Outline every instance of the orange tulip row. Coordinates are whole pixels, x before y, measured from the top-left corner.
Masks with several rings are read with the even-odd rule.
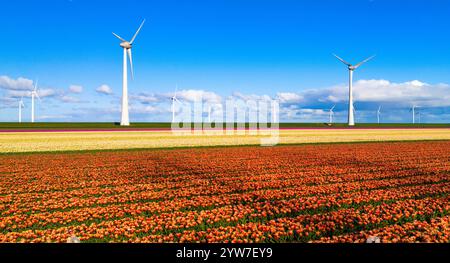
[[[284,216],[288,217],[300,213],[318,213],[329,210],[355,206],[361,206],[363,209],[380,201],[413,198],[419,198],[433,191],[437,195],[445,195],[450,189],[450,183],[431,186],[412,187],[409,189],[403,189],[404,194],[397,193],[396,191],[374,190],[371,195],[361,196],[359,192],[332,196],[327,196],[323,198],[311,197],[303,199],[276,200],[261,202],[255,202],[245,205],[224,206],[208,210],[202,210],[198,211],[194,210],[184,212],[178,211],[167,212],[150,216],[143,217],[142,213],[154,211],[152,207],[143,207],[135,206],[127,208],[103,208],[86,212],[78,211],[72,214],[66,213],[59,213],[51,216],[41,215],[41,217],[17,218],[9,217],[10,221],[6,224],[3,222],[1,227],[12,230],[28,228],[41,229],[52,228],[52,224],[58,224],[58,222],[65,222],[60,227],[66,224],[70,224],[74,219],[79,220],[79,224],[83,224],[90,220],[98,219],[98,221],[109,222],[114,223],[119,218],[124,218],[126,214],[132,217],[142,217],[147,223],[145,228],[141,228],[140,231],[147,232],[152,232],[169,231],[202,226],[210,226],[219,223],[238,222],[242,220],[256,221],[261,219],[275,217]],[[101,222],[97,227],[102,226]]]
[[[406,223],[402,225],[393,225],[368,231],[362,231],[360,232],[337,236],[322,238],[317,242],[335,243],[342,242],[363,243],[370,237],[378,237],[382,243],[403,242],[413,243],[420,242],[432,243],[435,242],[448,243],[450,236],[450,216],[445,216],[443,217],[430,219],[429,222],[425,221],[414,220],[413,222]]]
[[[442,241],[449,236],[440,220],[447,218],[450,184],[449,142],[417,142],[413,143],[381,143],[346,145],[283,146],[272,148],[249,147],[118,152],[0,156],[0,242],[64,242],[70,235],[76,235],[84,241],[183,242],[281,242],[286,241],[357,242],[372,234],[381,234],[386,242]],[[424,223],[422,235],[414,239],[411,235],[417,224]],[[430,239],[435,231],[439,232],[438,238]],[[386,238],[391,231],[394,238]]]
[[[341,192],[355,191],[361,189],[369,190],[390,187],[394,188],[404,185],[410,185],[440,182],[447,179],[447,174],[436,174],[432,177],[414,176],[396,178],[392,178],[374,181],[374,180],[356,182],[340,183],[331,183],[324,185],[314,185],[310,186],[306,185],[301,181],[293,180],[287,180],[281,181],[276,179],[266,182],[260,182],[265,187],[258,190],[252,191],[246,187],[242,190],[242,186],[236,189],[235,185],[223,187],[220,192],[211,192],[207,185],[191,185],[191,187],[196,187],[197,191],[190,191],[188,187],[181,189],[178,188],[158,191],[143,190],[141,187],[134,191],[130,187],[128,192],[104,192],[99,196],[72,196],[64,198],[66,196],[53,196],[53,198],[41,195],[41,201],[37,201],[36,198],[31,197],[36,194],[22,195],[16,198],[14,204],[4,204],[0,205],[0,214],[4,216],[21,214],[31,211],[35,214],[39,212],[48,212],[64,210],[71,210],[86,207],[93,207],[131,203],[140,203],[160,201],[166,203],[164,207],[177,202],[166,202],[176,198],[177,201],[188,202],[195,199],[199,203],[203,204],[205,200],[214,200],[214,197],[221,196],[220,200],[229,200],[235,202],[239,199],[244,201],[255,196],[263,198],[274,198],[267,194],[282,191],[287,197],[294,194],[300,196],[305,196]],[[28,195],[30,200],[24,200]]]
[[[309,214],[292,217],[283,217],[270,220],[233,224],[229,226],[218,226],[199,230],[167,231],[170,224],[179,224],[179,222],[159,222],[156,226],[153,218],[138,217],[121,219],[116,221],[106,221],[89,225],[83,224],[76,226],[55,229],[15,232],[0,236],[0,242],[15,242],[25,240],[36,242],[63,242],[72,234],[80,236],[82,240],[88,241],[98,239],[104,241],[131,242],[221,242],[308,241],[316,239],[322,241],[327,237],[337,236],[343,232],[354,231],[361,228],[371,228],[397,222],[403,225],[397,225],[397,230],[410,221],[419,221],[424,218],[423,224],[432,223],[442,217],[447,216],[450,211],[449,198],[426,198],[419,200],[412,200],[398,201],[394,203],[345,209],[317,214]],[[449,238],[448,232],[443,231],[441,236]],[[195,224],[195,217],[190,216],[191,224]],[[165,229],[159,224],[166,223]]]

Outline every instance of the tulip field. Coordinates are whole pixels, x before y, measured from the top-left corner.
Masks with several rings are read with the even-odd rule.
[[[90,152],[13,154],[0,155],[0,242],[64,242],[73,235],[83,242],[364,242],[371,236],[379,237],[382,242],[450,242],[450,141],[430,141],[426,142],[388,142],[345,144],[331,144],[266,147],[255,146]]]

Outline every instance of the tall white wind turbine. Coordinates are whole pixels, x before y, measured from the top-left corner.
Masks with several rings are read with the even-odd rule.
[[[19,123],[22,123],[22,108],[26,107],[25,106],[23,101],[23,97],[22,96],[19,102],[19,106],[18,104],[19,108]]]
[[[329,111],[329,123],[332,124],[333,122],[334,111],[333,111],[336,106],[335,104]]]
[[[175,121],[175,103],[180,103],[176,96],[177,94],[178,87],[177,85],[175,91],[174,96],[171,97],[172,105],[172,123],[176,122]]]
[[[113,32],[113,35],[118,38],[121,42],[120,46],[123,48],[123,87],[122,96],[121,115],[121,119],[120,126],[130,126],[129,120],[128,97],[128,77],[127,60],[127,56],[129,59],[132,78],[134,80],[134,74],[132,56],[132,46],[137,36],[145,23],[145,18],[131,40],[129,41],[124,40],[123,38]]]
[[[338,56],[334,54],[333,54],[336,58],[346,65],[348,66],[349,74],[349,101],[348,120],[348,124],[349,126],[353,126],[355,125],[353,100],[353,88],[352,84],[353,80],[353,71],[360,67],[362,65],[370,60],[375,57],[375,55],[370,57],[355,65],[353,65],[347,62]]]
[[[38,84],[38,81],[36,81],[34,88],[31,92],[31,122],[34,123],[35,121],[35,103],[34,101],[36,96],[39,100],[41,100],[38,94],[37,88]]]
[[[380,120],[381,110],[381,105],[380,105],[377,111],[377,123],[380,124]]]

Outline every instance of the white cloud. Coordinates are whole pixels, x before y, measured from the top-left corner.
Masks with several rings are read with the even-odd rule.
[[[177,98],[180,100],[184,100],[190,102],[196,102],[201,101],[211,103],[220,103],[222,99],[219,95],[213,92],[201,90],[195,90],[189,89],[191,90],[185,90],[177,91]],[[170,98],[171,97],[175,94],[170,94]]]
[[[328,112],[325,111],[321,109],[309,109],[305,108],[307,109],[300,109],[299,108],[298,113],[305,114],[322,115],[326,115],[324,114],[328,115]]]
[[[406,82],[406,84],[414,86],[421,87],[429,84],[425,83],[424,83],[417,80],[412,80],[414,81]]]
[[[96,92],[103,94],[110,95],[114,92],[112,90],[109,86],[105,84],[103,85],[102,85],[96,89]]]
[[[328,111],[323,109],[301,108],[296,105],[290,104],[291,105],[286,105],[282,107],[280,107],[280,117],[282,120],[297,121],[320,122],[322,122],[327,119],[328,115]]]
[[[256,101],[269,101],[273,99],[270,96],[266,95],[248,94],[243,94],[239,92],[234,92],[231,97],[232,98],[239,99],[245,101],[251,100]]]
[[[14,98],[25,97],[31,97],[31,91],[23,90],[9,90],[7,96],[10,97]],[[38,89],[38,94],[41,99],[47,97],[51,97],[55,95],[56,95],[56,91],[53,89]]]
[[[394,83],[384,80],[362,80],[355,83],[355,99],[364,102],[387,102],[396,103],[401,105],[410,104],[419,104],[423,106],[450,106],[449,94],[450,94],[450,85],[432,85],[415,80],[402,83]]]
[[[389,103],[399,107],[403,107],[414,104],[430,107],[450,106],[450,85],[446,84],[440,84],[432,85],[416,80],[406,82],[398,83],[391,82],[383,79],[379,80],[371,79],[373,80],[360,80],[354,83],[354,97],[355,103],[361,102],[382,103]],[[346,103],[348,100],[348,86],[344,84],[327,88],[306,90],[298,93],[278,93],[282,103],[291,103],[297,99],[302,106],[318,105],[326,103]]]
[[[130,111],[131,113],[144,114],[158,114],[162,112],[163,112],[160,107],[146,105],[146,106],[131,105],[130,107]]]
[[[301,102],[304,98],[300,94],[289,92],[280,92],[282,93],[278,93],[277,96],[280,101],[280,103],[297,103]]]
[[[61,100],[62,101],[68,103],[78,103],[81,101],[77,98],[71,96],[65,95],[60,98]]]
[[[55,90],[51,89],[38,89],[38,93],[39,97],[43,98],[48,97],[54,96],[56,94]]]
[[[72,85],[69,87],[69,91],[72,93],[82,93],[83,89],[83,87],[79,85]]]
[[[0,108],[3,109],[3,108],[16,107],[18,103],[18,100],[10,97],[0,97]]]
[[[153,103],[159,102],[160,100],[159,96],[153,95],[155,94],[140,93],[137,95],[131,95],[130,98],[131,100],[135,100],[139,101],[144,104]]]
[[[13,79],[7,76],[0,76],[0,88],[6,89],[9,90],[32,90],[33,88],[33,81],[22,77],[16,78],[18,79]]]

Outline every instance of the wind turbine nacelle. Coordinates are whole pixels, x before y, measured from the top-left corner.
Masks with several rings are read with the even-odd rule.
[[[121,47],[127,49],[131,49],[132,47],[132,45],[128,42],[122,42],[120,45]]]

